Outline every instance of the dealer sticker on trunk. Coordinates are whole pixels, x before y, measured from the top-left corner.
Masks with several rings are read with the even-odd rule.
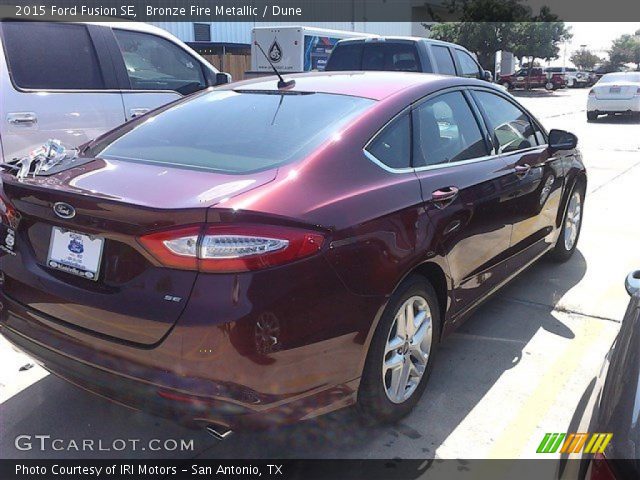
[[[60,270],[95,281],[97,280],[101,261],[104,239],[62,229],[58,227],[53,227],[52,232],[47,263],[48,267]]]
[[[11,255],[15,255],[14,246],[15,248],[15,230],[12,228],[4,224],[0,224],[0,250]]]

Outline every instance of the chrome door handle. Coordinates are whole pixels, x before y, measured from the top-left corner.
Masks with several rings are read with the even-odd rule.
[[[33,112],[11,112],[13,113],[8,113],[6,118],[8,122],[13,125],[20,126],[28,126],[33,125],[37,123],[37,115]]]
[[[458,187],[450,186],[432,192],[432,200],[435,206],[440,209],[444,208],[453,202],[453,201],[458,195],[459,191]]]
[[[134,118],[138,116],[144,115],[150,111],[150,108],[132,108],[129,110],[130,118]]]
[[[527,164],[523,164],[525,165],[519,165],[515,166],[515,174],[519,177],[521,178],[527,175],[531,169],[531,165]]]

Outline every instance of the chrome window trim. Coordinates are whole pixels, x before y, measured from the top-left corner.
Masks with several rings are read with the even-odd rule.
[[[503,93],[493,89],[482,86],[464,86],[447,87],[427,95],[415,101],[395,115],[380,128],[363,147],[363,152],[366,158],[385,171],[395,174],[415,173],[452,167],[507,157],[516,154],[520,154],[548,148],[548,144],[532,146],[524,149],[487,155],[470,159],[419,167],[397,168],[390,167],[373,155],[367,149],[370,145],[381,133],[388,126],[398,118],[404,114],[411,111],[415,108],[434,97],[454,91],[458,91],[462,92],[477,89],[481,89],[493,93]],[[520,107],[535,124],[538,125],[545,137],[548,139],[545,131],[532,115],[527,110]],[[515,103],[507,95],[498,95],[503,97],[511,103]],[[516,106],[520,105],[516,102]]]

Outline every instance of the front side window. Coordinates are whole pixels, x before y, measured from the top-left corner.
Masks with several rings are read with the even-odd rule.
[[[410,148],[411,142],[410,119],[408,114],[403,114],[388,125],[378,134],[367,148],[367,151],[378,160],[388,166],[395,169],[408,168],[411,166],[411,155]]]
[[[110,138],[96,145],[86,155],[130,161],[242,174],[271,168],[300,159],[333,138],[352,120],[376,101],[364,98],[330,94],[268,91],[263,92],[213,91],[178,103],[138,124],[125,124],[115,140]]]
[[[456,75],[455,67],[453,59],[449,50],[449,48],[441,46],[435,45],[431,48],[434,55],[439,74],[450,75]]]
[[[498,144],[498,153],[506,153],[525,149],[537,145],[537,142],[534,129],[528,116],[526,113],[507,100],[495,94],[483,91],[476,91],[474,94],[485,113],[489,121],[495,140]]]
[[[114,33],[123,58],[132,89],[137,90],[172,90],[186,95],[207,87],[200,62],[185,51],[167,40],[150,34],[114,29]]]
[[[482,134],[474,115],[469,105],[461,92],[451,92],[436,97],[421,104],[413,110],[414,163],[416,167],[440,164],[477,158],[488,154]]]
[[[456,49],[455,51],[461,68],[461,76],[471,78],[480,78],[480,70],[478,65],[474,59],[467,52],[460,50]]]
[[[86,25],[42,22],[5,22],[2,27],[4,36],[5,50],[13,81],[19,88],[32,89],[92,90],[105,88],[97,56]]]

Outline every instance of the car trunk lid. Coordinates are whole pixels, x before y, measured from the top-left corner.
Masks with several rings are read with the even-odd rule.
[[[176,322],[185,306],[197,274],[193,271],[163,268],[136,240],[142,235],[153,231],[205,222],[207,209],[226,199],[264,184],[275,178],[276,170],[247,175],[230,175],[143,164],[97,159],[89,163],[46,177],[30,177],[21,181],[6,173],[2,175],[4,195],[21,217],[16,232],[15,255],[4,254],[0,259],[0,267],[5,275],[4,294],[40,313],[76,327],[117,340],[139,344],[151,345],[161,340]],[[90,243],[96,240],[102,242],[99,266],[95,280],[50,267],[53,256],[60,249],[86,257],[94,254]],[[53,231],[60,239],[52,245]],[[57,204],[65,207],[56,213]]]
[[[615,83],[608,83],[601,85],[596,85],[593,89],[597,99],[608,100],[621,100],[632,99],[638,92],[638,84],[621,82]]]

